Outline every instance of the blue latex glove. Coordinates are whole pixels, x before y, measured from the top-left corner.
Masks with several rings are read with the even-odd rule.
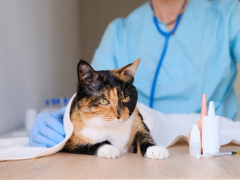
[[[30,134],[29,145],[33,147],[52,147],[58,144],[64,139],[65,135],[65,133],[63,125],[63,118],[66,108],[67,107],[65,107],[60,110],[56,112],[52,113],[46,113],[48,112],[41,113],[37,116],[34,124],[32,127]]]

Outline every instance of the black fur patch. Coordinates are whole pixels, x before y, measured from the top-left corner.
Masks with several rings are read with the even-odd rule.
[[[81,154],[92,155],[96,155],[98,149],[102,146],[108,144],[110,145],[110,142],[108,141],[102,141],[104,142],[93,144],[88,144],[80,145],[76,145],[74,148],[70,149],[64,149],[64,151],[76,154]]]
[[[135,134],[132,144],[132,153],[137,153],[138,147],[138,136],[139,135]]]
[[[137,153],[138,149],[139,148],[142,155],[144,156],[146,152],[148,147],[153,146],[155,145],[150,135],[149,134],[145,134],[140,132],[137,132],[134,137],[134,139],[132,145],[132,150],[133,148],[132,152],[135,153]]]

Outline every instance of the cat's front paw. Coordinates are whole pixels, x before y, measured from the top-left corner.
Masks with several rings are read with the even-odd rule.
[[[169,154],[169,153],[167,149],[167,148],[160,146],[150,146],[152,147],[148,147],[145,155],[146,158],[155,159],[163,159],[168,158]]]
[[[104,145],[98,149],[97,156],[100,157],[111,158],[115,158],[120,156],[120,150],[117,148],[111,145]]]

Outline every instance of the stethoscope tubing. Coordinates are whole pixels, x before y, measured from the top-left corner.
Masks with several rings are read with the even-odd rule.
[[[160,28],[158,20],[156,16],[154,15],[153,16],[153,20],[157,30],[158,30],[159,33],[165,37],[165,42],[163,48],[162,53],[159,60],[154,76],[153,81],[151,88],[150,97],[150,101],[149,105],[152,109],[153,108],[155,92],[157,81],[160,70],[160,69],[162,65],[163,60],[166,54],[167,49],[170,37],[176,30],[178,26],[182,16],[182,11],[177,17],[175,25],[173,29],[169,32],[165,32]],[[150,4],[153,11],[154,14],[154,8],[153,7],[152,0],[150,0]],[[185,5],[186,1],[187,0],[185,0],[183,5],[182,8],[183,9]]]

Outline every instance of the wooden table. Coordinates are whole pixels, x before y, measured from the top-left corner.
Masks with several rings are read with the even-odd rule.
[[[118,159],[106,159],[93,156],[70,154],[61,152],[45,157],[30,160],[16,161],[0,162],[0,179],[66,179],[89,178],[93,179],[102,178],[167,178],[240,178],[240,156],[229,156],[205,159],[197,159],[188,155],[188,145],[185,143],[179,143],[169,148],[170,156],[167,160],[152,160],[144,158],[136,154],[122,154]],[[221,151],[240,151],[240,147],[232,144],[221,148]]]

